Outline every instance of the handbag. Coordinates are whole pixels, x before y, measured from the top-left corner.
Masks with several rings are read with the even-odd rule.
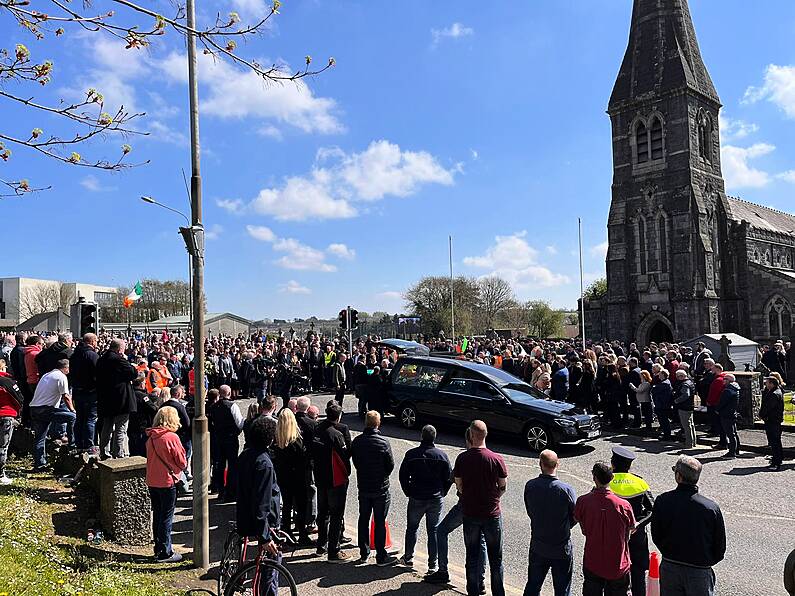
[[[187,483],[183,478],[181,474],[178,475],[173,472],[170,467],[165,461],[159,454],[156,447],[154,442],[152,442],[152,450],[160,461],[168,471],[170,475],[174,481],[174,487],[179,491],[187,490]]]

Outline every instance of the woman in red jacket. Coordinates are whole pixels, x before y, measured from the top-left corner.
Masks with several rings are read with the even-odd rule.
[[[175,408],[166,405],[158,411],[154,418],[153,427],[147,430],[148,440],[146,444],[147,460],[146,479],[150,494],[153,517],[152,527],[155,544],[154,553],[157,561],[170,563],[182,561],[181,555],[172,551],[171,535],[176,499],[176,485],[181,473],[187,466],[186,453],[176,432],[180,427],[179,417]]]

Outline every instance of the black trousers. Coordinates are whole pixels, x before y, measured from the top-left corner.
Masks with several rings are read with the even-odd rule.
[[[308,538],[306,527],[307,505],[307,484],[292,482],[287,482],[281,487],[282,503],[282,522],[281,526],[283,531],[290,533],[293,520],[295,521],[295,528],[300,539]]]
[[[335,390],[335,401],[337,401],[341,407],[343,406],[343,402],[345,394],[345,387],[341,387]]]
[[[630,588],[630,573],[616,580],[608,580],[600,577],[590,572],[586,569],[583,569],[584,577],[583,596],[628,596]]]
[[[740,445],[739,436],[737,430],[737,425],[735,417],[728,418],[726,417],[721,417],[720,419],[722,430],[726,437],[729,455],[736,455],[739,453]]]
[[[317,518],[318,530],[317,547],[327,547],[329,556],[336,555],[340,549],[340,541],[343,530],[343,522],[348,485],[346,484],[337,488],[317,486],[318,514]]]
[[[782,427],[781,423],[765,423],[765,430],[767,438],[772,454],[771,464],[776,465],[781,465],[783,461],[782,434]]]
[[[214,451],[215,461],[213,461],[212,470],[211,486],[218,489],[222,494],[224,500],[236,500],[237,476],[237,468],[239,448],[239,441],[238,436],[219,438],[216,448]],[[224,484],[224,472],[228,467],[226,482]]]

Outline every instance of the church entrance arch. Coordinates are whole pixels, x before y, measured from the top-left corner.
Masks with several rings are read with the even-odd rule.
[[[646,346],[650,343],[673,342],[674,338],[672,322],[661,313],[656,311],[650,313],[642,320],[637,329],[635,340],[640,346]]]

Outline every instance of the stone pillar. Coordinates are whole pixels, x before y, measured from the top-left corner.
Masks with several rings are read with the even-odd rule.
[[[151,506],[148,488],[146,484],[146,458],[138,456],[118,459],[110,459],[99,463],[100,509],[99,516],[102,527],[114,541],[123,545],[148,545],[152,539],[151,526]]]
[[[758,415],[761,404],[760,373],[756,372],[735,372],[733,373],[740,388],[739,402],[738,409],[741,418],[737,424],[742,427],[752,427]]]

